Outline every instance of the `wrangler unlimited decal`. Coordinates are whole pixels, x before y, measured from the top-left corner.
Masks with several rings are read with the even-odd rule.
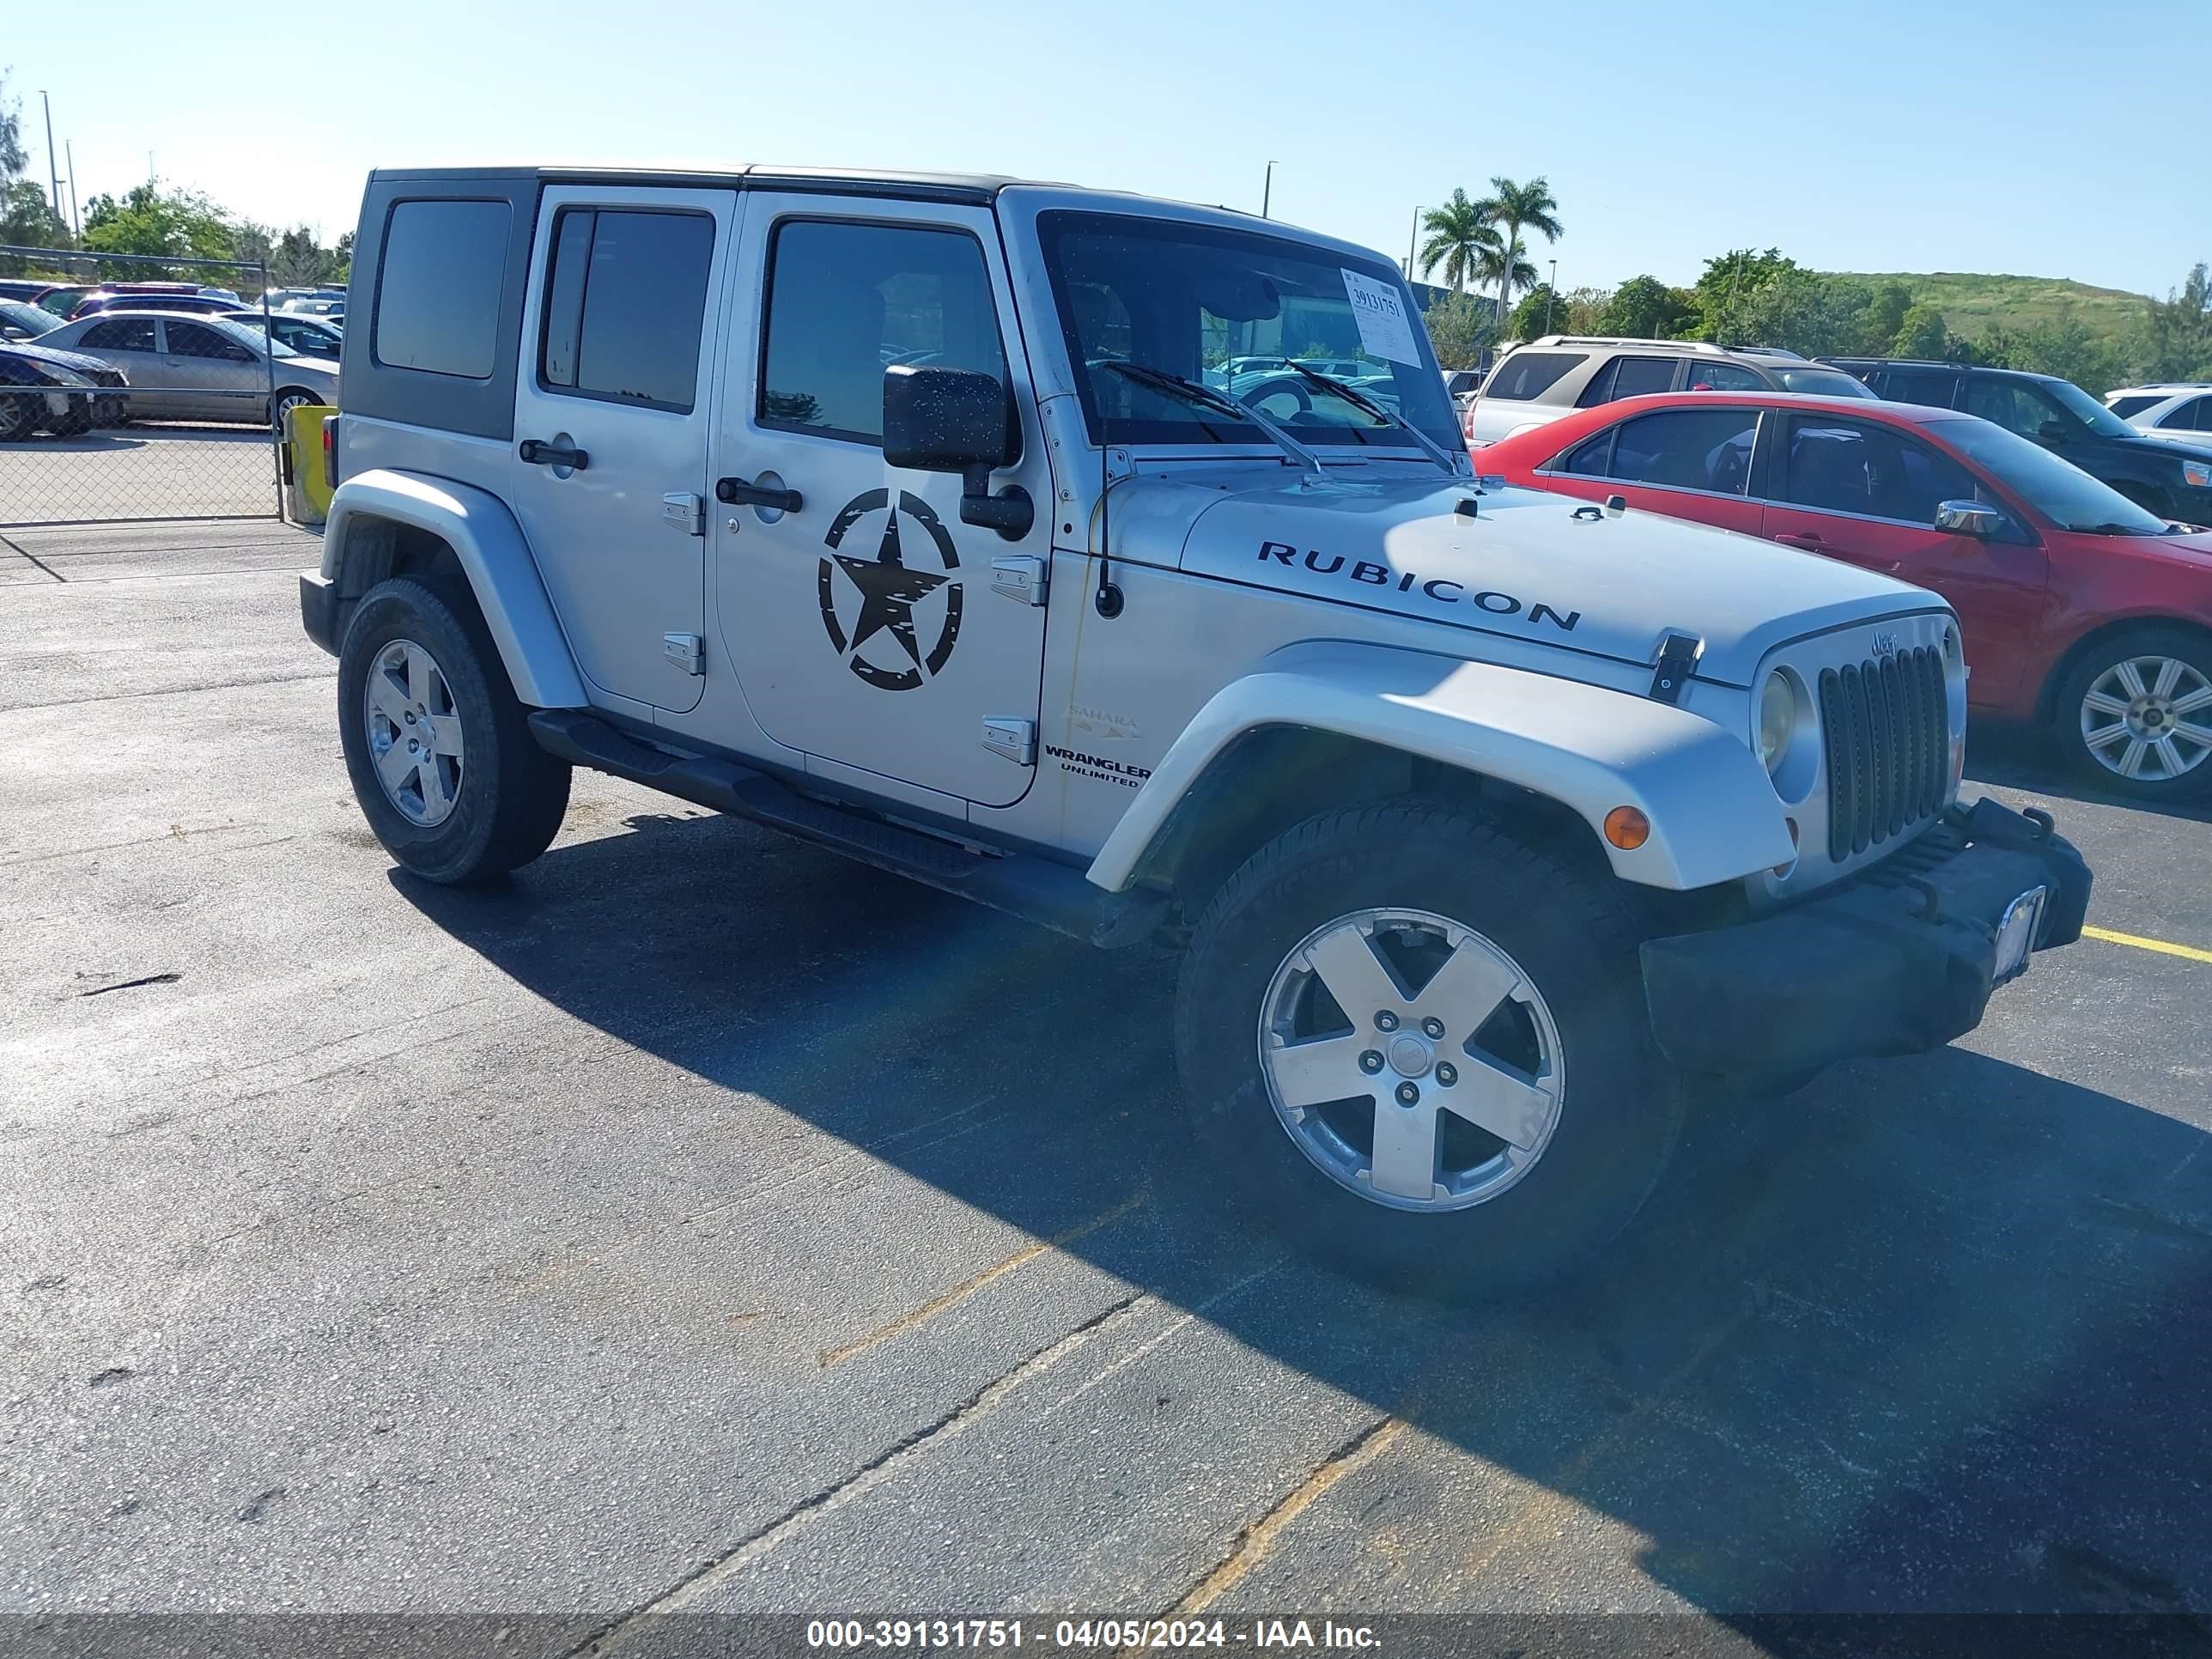
[[[1464,584],[1447,579],[1421,580],[1415,572],[1401,572],[1394,584],[1389,568],[1365,561],[1352,562],[1347,571],[1345,556],[1334,555],[1326,563],[1317,550],[1308,550],[1302,561],[1308,570],[1324,575],[1343,573],[1349,580],[1406,592],[1417,589],[1432,601],[1450,605],[1468,601],[1488,613],[1501,616],[1520,615],[1525,611],[1522,599],[1495,590],[1481,590],[1468,595]],[[1564,631],[1571,631],[1580,620],[1579,610],[1563,614],[1544,602],[1525,606],[1527,620],[1532,624],[1548,620]],[[1299,551],[1293,544],[1262,540],[1257,556],[1261,562],[1272,560],[1295,568]]]

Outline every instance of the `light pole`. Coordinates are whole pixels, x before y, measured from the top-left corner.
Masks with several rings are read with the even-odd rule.
[[[1424,207],[1419,205],[1413,210],[1413,224],[1409,232],[1408,252],[1406,263],[1405,274],[1409,284],[1413,282],[1416,241],[1423,215],[1425,210]]]
[[[1551,326],[1553,301],[1556,297],[1557,258],[1549,260],[1550,276],[1547,284],[1547,308],[1545,318],[1544,333],[1547,335],[1551,332]]]
[[[58,158],[54,149],[52,126],[50,99],[46,91],[41,88],[40,94],[44,108],[49,158],[53,210],[57,222],[62,219]]]
[[[1272,171],[1275,162],[1272,159],[1266,163],[1267,170],[1263,189],[1262,219],[1268,218],[1271,201],[1272,180]]]

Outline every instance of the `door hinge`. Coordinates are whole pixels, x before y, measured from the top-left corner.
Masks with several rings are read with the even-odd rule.
[[[986,717],[983,721],[982,743],[987,749],[1021,765],[1034,765],[1036,757],[1036,724],[1030,720]]]
[[[703,675],[703,644],[700,635],[690,634],[670,633],[664,635],[663,653],[665,659],[688,676]]]
[[[699,494],[678,492],[664,495],[662,498],[662,516],[665,522],[676,526],[690,536],[703,536],[705,527],[704,500]]]
[[[991,586],[994,592],[1031,606],[1041,606],[1047,603],[1049,569],[1042,557],[1029,556],[1008,556],[991,560]]]

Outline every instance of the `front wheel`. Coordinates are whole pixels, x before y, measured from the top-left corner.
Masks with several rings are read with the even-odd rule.
[[[2074,670],[2058,692],[2055,714],[2056,732],[2076,772],[2108,790],[2148,802],[2195,800],[2212,793],[2212,640],[2184,628],[2146,628],[2095,647]]]
[[[341,744],[357,801],[377,838],[404,866],[432,881],[456,884],[502,874],[533,860],[550,844],[565,815],[572,769],[536,744],[489,633],[471,609],[458,609],[430,585],[398,577],[373,587],[356,605],[340,646],[337,683]]]
[[[1195,930],[1179,986],[1176,1034],[1188,1108],[1206,1164],[1257,1217],[1355,1273],[1386,1286],[1480,1297],[1558,1277],[1586,1261],[1626,1226],[1654,1188],[1671,1152],[1681,1116],[1681,1087],[1652,1046],[1640,988],[1634,925],[1607,884],[1550,861],[1480,819],[1442,806],[1406,803],[1331,813],[1302,824],[1257,852],[1215,897]]]

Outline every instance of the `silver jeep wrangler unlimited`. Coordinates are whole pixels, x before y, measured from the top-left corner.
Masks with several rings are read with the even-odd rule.
[[[579,763],[746,817],[1103,946],[1166,945],[1182,957],[1174,1038],[1194,1127],[1258,1212],[1377,1279],[1485,1288],[1560,1272],[1614,1237],[1654,1187],[1692,1088],[1785,1089],[1839,1058],[1926,1050],[1975,1026],[1995,986],[2081,930],[2090,876],[2045,817],[1958,804],[1966,676],[1954,617],[1933,594],[1765,542],[1498,486],[1474,476],[1409,289],[1376,253],[1231,212],[1000,179],[750,169],[708,174],[529,169],[376,173],[363,201],[324,559],[301,583],[306,630],[339,659],[338,726],[361,808],[395,859],[431,881],[468,882],[529,863],[554,839]]]

